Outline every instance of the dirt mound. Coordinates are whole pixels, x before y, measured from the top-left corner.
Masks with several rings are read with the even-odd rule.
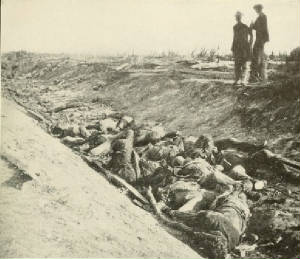
[[[1,172],[0,207],[1,228],[0,243],[0,258],[37,257],[88,257],[117,258],[121,257],[148,258],[200,258],[193,250],[165,232],[150,214],[133,205],[127,198],[89,167],[69,149],[40,129],[36,122],[27,116],[11,102],[3,100],[2,105],[2,157],[0,161]]]
[[[174,166],[175,160],[168,159],[168,151],[156,146],[147,153],[147,157],[152,157],[155,161],[150,164],[142,158],[138,164],[138,155],[142,154],[145,140],[142,129],[159,125],[164,126],[168,132],[181,131],[183,136],[193,135],[197,136],[208,133],[214,137],[217,143],[225,139],[237,138],[239,143],[256,143],[260,148],[264,147],[276,153],[299,161],[300,148],[299,143],[299,75],[285,71],[281,71],[273,64],[270,84],[259,84],[246,87],[235,87],[231,85],[232,71],[232,63],[224,64],[227,69],[218,70],[219,64],[204,63],[188,64],[174,60],[145,57],[137,62],[124,57],[101,58],[83,61],[72,58],[47,55],[40,56],[22,53],[21,57],[12,54],[5,56],[5,73],[2,78],[3,94],[25,107],[32,117],[44,122],[40,124],[46,131],[62,138],[62,142],[71,147],[75,153],[84,153],[87,159],[91,153],[100,164],[96,164],[95,169],[101,168],[109,162],[110,156],[102,156],[111,146],[115,154],[114,160],[118,160],[118,153],[122,154],[126,146],[123,140],[116,145],[110,142],[112,135],[119,133],[120,119],[126,117],[133,118],[136,126],[140,126],[142,139],[134,143],[139,144],[135,155],[122,160],[131,160],[132,165],[141,164],[140,168],[123,167],[125,173],[130,173],[137,178],[140,173],[147,174],[148,169],[157,167],[157,160],[163,157]],[[250,174],[259,179],[266,180],[267,188],[261,190],[263,200],[256,200],[250,205],[254,219],[250,221],[248,236],[257,235],[256,242],[259,247],[247,255],[248,258],[279,258],[286,256],[293,257],[297,248],[299,229],[299,189],[294,178],[289,180],[293,184],[287,185],[285,171],[289,174],[295,172],[290,168],[277,166],[265,168],[252,168],[244,161]],[[79,128],[84,125],[91,137],[87,137]],[[15,178],[24,180],[26,185],[30,180],[22,175]],[[191,157],[202,155],[200,151],[193,150]],[[260,228],[260,222],[266,222],[267,228]],[[262,155],[260,165],[267,164]],[[72,134],[66,134],[70,129],[63,124],[71,126]],[[60,161],[64,166],[66,157]],[[267,219],[263,218],[265,214],[271,216]],[[243,153],[235,153],[244,157]],[[83,140],[88,138],[88,144]],[[174,232],[175,237],[181,237]],[[242,158],[238,156],[233,160]],[[179,160],[175,163],[183,163]],[[288,246],[289,240],[292,246]],[[130,154],[135,152],[124,152]],[[34,175],[29,176],[34,179]]]

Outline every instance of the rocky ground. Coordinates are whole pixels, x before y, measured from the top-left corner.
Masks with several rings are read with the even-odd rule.
[[[12,99],[27,110],[29,116],[34,118],[46,132],[56,136],[60,132],[53,132],[54,128],[61,130],[67,125],[83,126],[90,133],[98,130],[107,141],[113,134],[109,130],[126,118],[134,118],[134,129],[142,128],[165,127],[167,132],[181,131],[180,137],[197,136],[209,133],[216,140],[232,137],[258,145],[264,144],[270,151],[299,162],[299,76],[283,73],[280,66],[272,68],[271,83],[267,85],[254,85],[244,88],[232,86],[232,64],[222,61],[217,64],[193,62],[176,58],[155,58],[151,57],[140,59],[136,57],[90,58],[86,59],[49,55],[41,55],[19,52],[3,56],[2,69],[2,94],[5,98]],[[243,244],[249,243],[249,235],[255,238],[250,243],[256,248],[246,252],[247,258],[296,258],[299,254],[299,187],[296,181],[299,175],[292,172],[292,178],[286,171],[280,172],[275,168],[261,166],[251,176],[268,182],[267,187],[260,191],[262,199],[250,205],[252,215]],[[62,142],[72,147],[74,152],[88,159],[88,162],[95,162],[99,149],[93,150],[103,142],[103,140],[92,141],[93,147],[85,145],[84,135],[79,129],[77,139],[63,138]],[[99,121],[108,121],[108,128],[99,128]],[[109,162],[103,157],[100,162],[103,167]],[[180,234],[167,230],[180,239]],[[157,257],[165,257],[170,255],[162,254]],[[69,256],[78,256],[75,252]],[[76,145],[71,141],[79,141]],[[116,202],[111,198],[110,203]],[[25,132],[28,126],[24,125]],[[241,256],[233,253],[232,256]]]

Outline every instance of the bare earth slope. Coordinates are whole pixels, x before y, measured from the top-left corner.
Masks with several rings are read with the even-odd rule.
[[[1,172],[0,205],[0,258],[21,257],[110,257],[159,258],[199,258],[198,254],[163,230],[151,215],[132,204],[126,196],[119,193],[117,189],[111,185],[88,166],[76,155],[69,149],[43,131],[34,120],[26,116],[21,109],[11,102],[4,99],[2,106],[2,139],[0,167]]]
[[[269,84],[252,84],[248,87],[232,86],[233,62],[212,63],[184,60],[180,57],[87,57],[81,58],[62,55],[35,54],[20,51],[4,54],[1,61],[1,75],[2,97],[14,100],[28,111],[29,116],[41,118],[40,126],[46,131],[50,132],[48,125],[83,125],[91,129],[107,116],[133,115],[137,126],[148,123],[161,124],[168,130],[181,130],[184,136],[192,135],[196,137],[207,132],[215,139],[234,137],[244,141],[261,144],[265,142],[268,149],[292,160],[300,161],[300,112],[299,69],[294,73],[284,64],[275,64],[269,68]],[[33,120],[27,118],[24,123],[24,114],[15,112],[6,117],[2,117],[4,129],[3,161],[1,170],[4,183],[0,195],[5,197],[1,206],[11,206],[11,211],[0,210],[1,228],[0,246],[1,256],[72,257],[132,257],[171,258],[196,257],[195,253],[161,230],[149,214],[132,205],[101,177],[85,165],[75,154],[32,124]],[[254,176],[268,181],[267,187],[261,191],[263,200],[251,205],[252,216],[246,234],[256,234],[258,248],[247,254],[245,258],[263,258],[267,259],[298,258],[300,239],[299,185],[297,180],[289,183],[272,169],[259,171]],[[166,229],[180,240],[189,243],[181,233]],[[9,109],[16,109],[9,103]]]
[[[25,106],[41,114],[51,120],[56,120],[66,116],[79,122],[98,119],[103,107],[107,106],[118,112],[133,116],[138,123],[153,121],[160,123],[169,130],[181,130],[183,134],[196,136],[209,133],[215,138],[235,137],[241,140],[247,141],[268,142],[268,147],[274,151],[292,159],[299,160],[299,132],[300,124],[299,115],[300,111],[299,76],[290,81],[288,77],[279,79],[270,77],[270,84],[245,87],[233,87],[233,62],[207,63],[200,62],[194,66],[189,65],[187,61],[178,58],[132,57],[90,57],[80,58],[65,56],[16,52],[3,55],[2,60],[2,88],[5,96],[12,96]],[[84,107],[68,109],[58,113],[50,114],[51,109],[59,105],[63,105],[71,102],[82,102]],[[281,72],[279,67],[269,70],[269,74]],[[88,114],[85,118],[79,117],[81,113]]]

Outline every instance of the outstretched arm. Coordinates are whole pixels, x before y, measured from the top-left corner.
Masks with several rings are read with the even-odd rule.
[[[149,187],[146,193],[148,199],[151,205],[155,212],[155,213],[162,222],[168,226],[176,229],[193,235],[194,233],[192,228],[180,222],[177,222],[168,218],[162,213],[161,209],[157,203],[153,195],[151,186]]]

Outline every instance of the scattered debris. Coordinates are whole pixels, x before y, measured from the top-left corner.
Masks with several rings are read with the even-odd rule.
[[[47,85],[41,87],[33,82],[30,87],[24,86],[13,89],[8,83],[6,89],[15,100],[27,110],[28,115],[42,124],[49,124],[49,132],[75,151],[92,167],[107,178],[107,180],[119,187],[129,196],[136,205],[149,211],[151,206],[153,211],[163,223],[182,232],[196,243],[195,250],[208,251],[211,258],[227,258],[229,252],[233,257],[260,258],[256,254],[267,248],[271,251],[268,258],[273,258],[273,251],[280,249],[299,251],[299,209],[294,206],[299,200],[299,190],[287,184],[298,182],[300,177],[300,163],[276,154],[278,150],[266,142],[241,141],[235,138],[214,139],[208,135],[191,136],[187,137],[176,131],[167,132],[162,125],[139,125],[134,118],[123,113],[99,111],[99,106],[106,109],[106,103],[110,107],[111,100],[99,94],[101,89],[105,90],[121,77],[135,69],[152,69],[146,73],[155,73],[157,65],[153,63],[137,64],[133,65],[125,61],[111,65],[96,63],[91,65],[85,62],[77,66],[81,69],[91,69],[100,75],[101,69],[106,69],[104,78],[93,78],[88,86],[89,91],[93,89],[89,105],[76,95],[67,98],[66,104],[54,107],[48,97],[37,98],[40,109],[36,109],[29,96],[39,90],[46,94],[54,92],[54,88]],[[226,78],[230,79],[232,74],[223,72],[233,68],[225,63],[215,64],[205,63],[192,60],[182,60],[175,64],[183,70],[175,70],[182,77],[180,82],[188,82],[197,89],[191,93],[203,102],[203,96],[213,100],[215,91],[225,91],[224,82],[213,84],[210,79]],[[242,115],[241,120],[246,126],[252,123],[256,125],[255,115],[263,113],[264,109],[253,107],[249,101],[252,95],[251,91],[266,99],[263,91],[273,94],[283,88],[278,96],[289,92],[297,98],[299,78],[293,82],[275,88],[268,85],[251,89],[238,95],[238,104],[243,101],[249,105],[236,108]],[[58,78],[52,78],[51,83],[63,91],[57,100],[60,104],[68,94],[66,84],[87,83],[89,78],[85,74],[87,70],[83,73],[77,71],[73,82],[68,80],[69,72]],[[29,79],[45,78],[54,69],[52,65],[39,67],[25,75]],[[293,110],[278,113],[278,117],[291,116]],[[210,82],[200,87],[195,82],[205,79]],[[299,142],[292,141],[288,147],[291,151]],[[15,80],[17,75],[12,75],[14,79],[4,78],[3,81]],[[277,121],[275,114],[269,121]],[[198,78],[186,78],[194,74]],[[259,139],[260,131],[254,137]],[[242,121],[251,119],[253,114],[253,121]],[[230,117],[225,116],[224,123]],[[173,83],[173,78],[166,83]],[[293,259],[295,253],[290,252]],[[272,105],[277,104],[277,98]],[[257,114],[252,111],[257,109]]]
[[[251,216],[249,207],[261,201],[262,193],[267,188],[267,181],[258,179],[252,176],[267,165],[270,170],[277,168],[284,170],[285,176],[299,177],[299,163],[274,154],[267,149],[265,144],[254,144],[233,139],[226,139],[215,141],[208,135],[202,135],[197,138],[192,136],[185,138],[178,132],[166,132],[162,126],[146,127],[138,127],[133,123],[134,119],[129,116],[120,115],[99,120],[98,126],[93,127],[80,125],[58,124],[52,126],[52,133],[62,138],[62,142],[85,155],[84,159],[95,169],[105,175],[108,180],[120,188],[125,188],[135,204],[149,211],[149,202],[157,215],[166,224],[190,235],[198,244],[199,248],[205,248],[210,258],[226,258],[230,252],[243,258],[249,253],[257,248],[258,236],[253,233],[252,244],[240,243],[241,237],[247,230],[247,223]]]
[[[36,112],[35,112],[31,110],[27,110],[27,114],[31,117],[40,122],[46,122],[47,124],[51,124],[50,123],[46,121],[44,117]]]
[[[57,113],[64,110],[72,108],[77,108],[83,106],[83,104],[81,103],[76,102],[72,103],[68,103],[54,108],[53,109],[51,112]]]

